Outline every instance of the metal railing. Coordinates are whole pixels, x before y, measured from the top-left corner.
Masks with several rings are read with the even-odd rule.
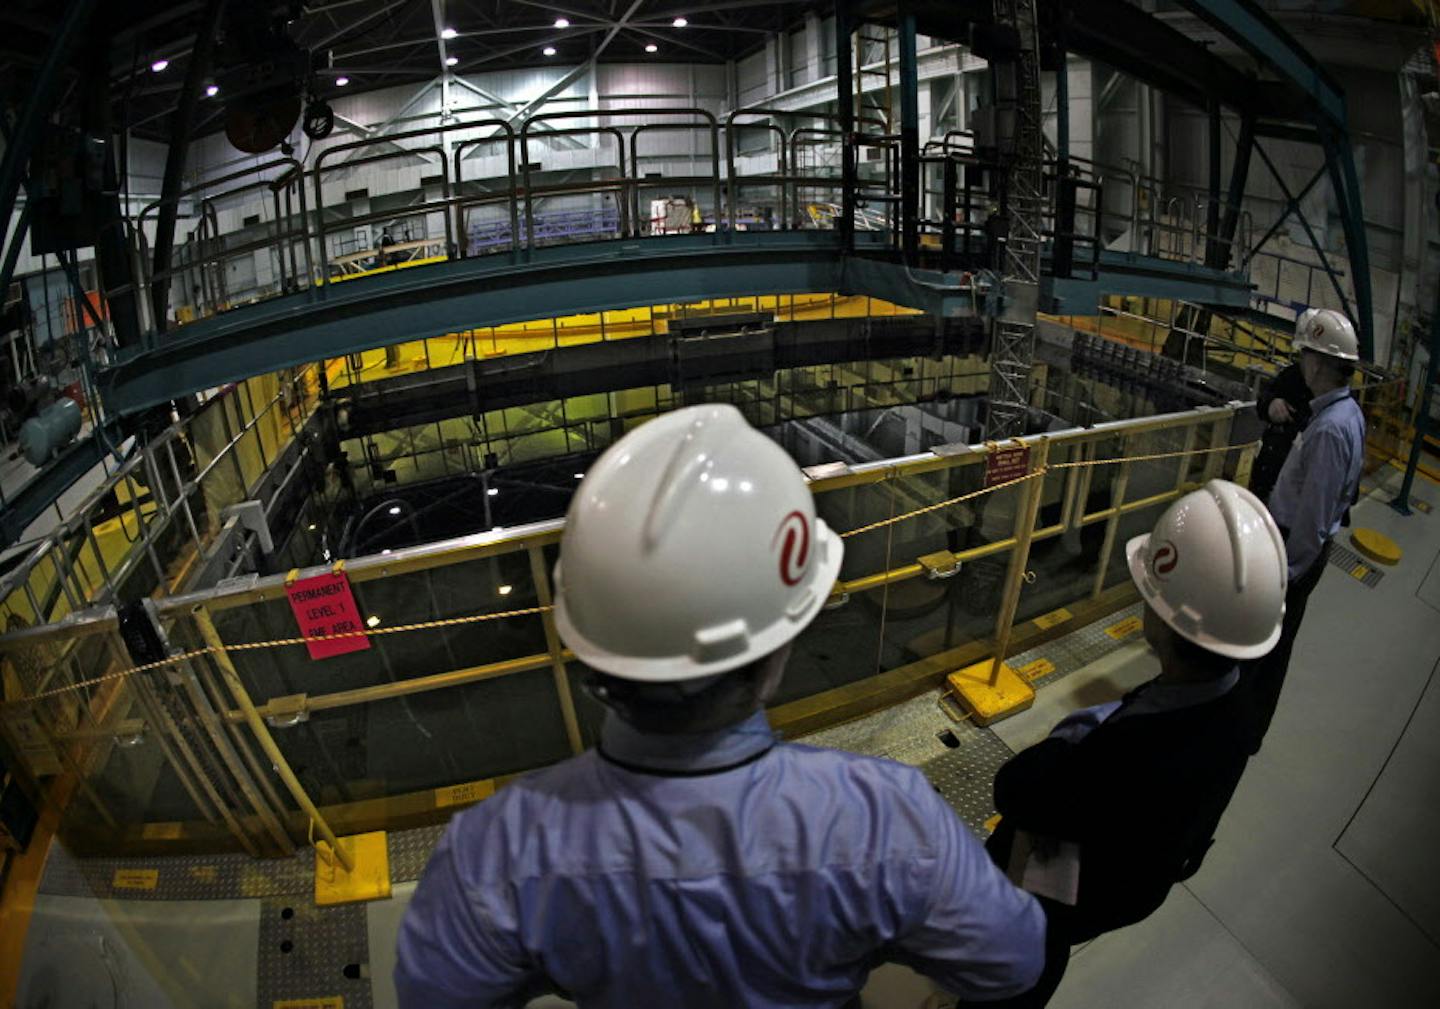
[[[368,634],[366,651],[313,661],[298,638],[284,575],[250,576],[203,591],[156,600],[155,611],[177,655],[135,672],[112,606],[84,608],[59,625],[17,630],[0,638],[0,655],[16,667],[48,663],[57,671],[4,705],[0,726],[35,777],[69,776],[78,784],[60,833],[77,852],[237,849],[274,854],[301,846],[316,815],[337,832],[432,822],[526,770],[564,759],[594,741],[601,711],[575,686],[581,673],[553,630],[550,575],[564,523],[556,520],[352,559],[343,568]],[[1232,405],[1024,438],[1030,458],[1022,481],[996,485],[989,463],[999,446],[940,445],[916,455],[857,465],[833,464],[810,471],[819,516],[846,536],[846,557],[827,609],[796,642],[790,671],[771,717],[787,735],[811,730],[936,686],[947,672],[994,654],[1000,641],[1015,652],[1130,601],[1122,547],[1182,491],[1219,473],[1245,478],[1251,447],[1236,425],[1242,410]],[[302,804],[276,769],[283,764],[309,799]],[[330,566],[297,572],[302,577],[331,572]]]
[[[56,502],[57,525],[51,532],[16,548],[23,558],[0,578],[0,615],[8,628],[59,622],[92,604],[176,591],[210,550],[225,525],[222,514],[227,507],[258,498],[268,507],[275,493],[291,481],[309,449],[294,450],[293,440],[309,421],[318,387],[316,364],[294,375],[254,378],[224,389],[193,414],[143,441],[137,441],[113,469],[106,468],[83,500],[64,513]]]
[[[334,234],[405,220],[422,222],[422,238],[449,259],[517,252],[560,241],[643,237],[651,232],[640,198],[647,189],[689,193],[712,231],[737,230],[747,216],[759,226],[786,229],[828,226],[831,218],[804,212],[809,205],[839,204],[843,181],[832,165],[847,142],[857,148],[857,205],[883,221],[891,243],[899,247],[899,141],[877,120],[857,120],[855,136],[841,136],[837,117],[763,108],[737,109],[721,121],[702,107],[671,107],[633,110],[577,110],[536,115],[518,129],[502,119],[464,122],[374,136],[325,149],[310,170],[285,157],[198,183],[172,199],[151,205],[126,226],[134,252],[136,281],[149,305],[151,287],[188,277],[201,292],[179,321],[233,307],[235,291],[226,289],[224,266],[268,251],[275,280],[255,281],[250,300],[306,289],[320,299],[335,268]],[[1218,239],[1205,233],[1206,206],[1190,195],[1169,195],[1162,183],[1123,168],[1070,156],[1062,181],[1053,160],[1042,212],[1046,241],[1093,241],[1093,260],[1127,234],[1131,253],[1200,264]],[[976,241],[983,199],[999,199],[968,185],[965,173],[955,188],[971,205],[946,205],[951,193],[937,176],[947,161],[979,170],[971,135],[955,131],[925,146],[932,165],[920,199],[931,221],[960,220],[952,239]],[[326,192],[338,172],[403,159],[427,159],[431,174],[408,205],[352,213],[347,199]],[[536,145],[587,136],[616,146],[612,163],[587,167],[587,180],[540,178]],[[193,205],[198,218],[195,234],[166,269],[155,272],[141,224],[162,205]],[[606,228],[545,229],[540,203],[565,197],[589,203],[574,209],[598,212],[612,206]],[[251,197],[256,190],[269,192],[265,235],[254,225],[223,233],[217,226],[221,213],[256,209]],[[748,175],[739,166],[747,155],[742,140],[760,130],[773,138],[774,170]],[[467,165],[486,150],[503,155],[503,175],[467,176]],[[709,169],[677,176],[646,171],[647,160],[695,161]],[[493,240],[470,245],[467,216],[500,222]],[[697,137],[684,153],[645,148],[650,138],[679,134]],[[1249,241],[1249,217],[1242,213],[1235,246]],[[191,291],[184,289],[170,300],[185,307]],[[1075,205],[1056,206],[1061,194]],[[1232,267],[1243,272],[1249,259]]]

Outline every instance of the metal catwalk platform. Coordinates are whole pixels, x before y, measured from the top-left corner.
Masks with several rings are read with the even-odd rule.
[[[1428,855],[1440,841],[1440,815],[1428,798],[1439,783],[1431,738],[1440,727],[1440,701],[1432,679],[1440,638],[1433,616],[1440,603],[1440,578],[1432,565],[1440,548],[1440,517],[1401,520],[1385,506],[1401,475],[1387,466],[1370,479],[1356,519],[1394,536],[1406,551],[1401,564],[1375,580],[1333,564],[1314,597],[1275,727],[1241,784],[1204,868],[1147,921],[1082,947],[1052,1005],[1059,1009],[1096,1005],[1281,1007],[1426,1006],[1440,998],[1434,937],[1440,933],[1440,900]],[[313,909],[304,859],[256,861],[238,855],[82,860],[52,851],[30,930],[18,1005],[67,1004],[178,1006],[196,1004],[268,1008],[274,999],[343,997],[346,1008],[395,1006],[390,979],[397,925],[439,829],[432,827],[389,835],[396,894],[388,901],[331,910]],[[1014,657],[1015,664],[1038,670],[1036,707],[989,730],[957,724],[941,710],[934,691],[803,741],[884,756],[922,768],[978,835],[991,813],[988,782],[1007,755],[1039,739],[1067,710],[1118,696],[1156,673],[1155,661],[1134,632],[1132,607]],[[864,995],[867,1009],[914,1009],[927,986],[899,968],[879,971]],[[1388,642],[1385,663],[1366,661],[1380,640]],[[1440,503],[1440,489],[1425,483],[1417,497]]]
[[[124,414],[253,375],[388,345],[400,334],[414,341],[480,325],[495,326],[547,316],[606,311],[640,305],[759,295],[824,292],[877,297],[943,318],[980,316],[983,296],[969,279],[845,252],[840,236],[831,230],[656,236],[541,248],[431,264],[281,297],[197,321],[158,338],[154,345],[122,356],[99,380],[108,409]],[[1200,303],[1247,306],[1250,296],[1248,280],[1240,273],[1208,268],[1198,262],[1121,252],[1104,252],[1095,276],[1050,281],[1051,302],[1067,314],[1095,314],[1101,294],[1161,295]],[[858,233],[856,244],[883,252],[883,235]]]

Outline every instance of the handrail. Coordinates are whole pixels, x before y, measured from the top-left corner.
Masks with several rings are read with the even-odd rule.
[[[640,190],[647,181],[642,177],[639,162],[639,137],[644,132],[673,132],[697,129],[699,124],[646,123],[632,127],[630,135],[631,175],[632,180],[633,218],[638,232],[641,220],[648,220],[648,216],[642,217],[640,203]],[[720,143],[718,123],[712,115],[705,113],[709,120],[709,130],[711,142],[711,173],[714,213],[718,228],[722,205],[722,178],[720,172],[719,147]],[[682,185],[704,176],[671,180]]]
[[[545,137],[597,134],[613,136],[617,146],[617,161],[615,165],[619,178],[612,180],[598,180],[569,189],[558,186],[546,187],[541,193],[599,191],[614,189],[619,195],[618,202],[622,235],[627,237],[632,233],[629,219],[629,204],[625,197],[625,185],[627,177],[625,161],[626,147],[623,133],[618,127],[598,125],[546,130]],[[524,217],[527,249],[534,249],[534,198],[536,191],[531,182],[531,165],[528,146],[530,125],[538,120],[545,121],[572,115],[571,113],[549,113],[529,119],[522,127],[519,137],[521,149],[521,168],[524,197]],[[583,118],[598,118],[592,114]]]
[[[509,215],[511,230],[511,251],[518,251],[520,247],[518,204],[516,189],[515,154],[515,134],[512,124],[507,120],[493,120],[502,127],[507,159],[507,191]],[[467,139],[457,144],[453,153],[457,202],[455,208],[457,233],[463,234],[463,211],[466,205],[479,205],[481,201],[470,203],[464,202],[463,153],[468,147],[500,142],[498,138],[493,136]],[[498,202],[501,197],[497,196],[482,202]],[[461,253],[462,259],[466,254],[466,248],[462,243]]]

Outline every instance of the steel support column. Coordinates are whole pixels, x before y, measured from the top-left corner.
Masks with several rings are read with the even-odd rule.
[[[1020,39],[1016,61],[995,73],[997,113],[1008,105],[1013,116],[1014,136],[1005,154],[1009,229],[997,265],[1002,278],[1002,303],[993,323],[987,437],[993,439],[1023,435],[1029,408],[1029,382],[1033,363],[1036,322],[1039,294],[1042,219],[1045,207],[1043,191],[1043,137],[1039,74],[1039,50],[1035,0],[996,0],[996,22],[1013,25]]]
[[[854,93],[852,38],[853,27],[849,0],[836,0],[834,8],[836,67],[837,114],[841,136],[842,174],[841,214],[837,224],[842,253],[853,252],[857,177],[856,147],[854,142],[855,124],[853,105]]]
[[[1368,253],[1368,238],[1363,213],[1363,197],[1348,136],[1330,129],[1321,129],[1328,170],[1336,196],[1350,262],[1354,304],[1350,314],[1357,328],[1362,359],[1374,361],[1374,331],[1373,300]]]
[[[152,292],[152,311],[156,333],[166,330],[170,280],[169,273],[178,208],[178,195],[182,189],[183,175],[190,137],[203,84],[210,69],[212,55],[226,0],[208,0],[187,70],[179,102],[172,116],[153,250]]]
[[[1316,235],[1312,227],[1299,208],[1299,199],[1292,194],[1282,175],[1263,147],[1257,142],[1254,147],[1286,197],[1317,255],[1345,311],[1358,325],[1360,320],[1354,318],[1356,313],[1339,282],[1338,276],[1330,265],[1323,243]],[[1370,344],[1368,339],[1369,327],[1360,334],[1362,356],[1368,360]],[[1341,200],[1342,217],[1344,213],[1343,191],[1339,185],[1335,185],[1336,200]],[[1334,167],[1327,156],[1327,171]],[[1347,241],[1351,238],[1348,227],[1346,231]],[[1336,184],[1332,171],[1332,185]],[[1363,233],[1360,240],[1364,246]]]
[[[1068,75],[1068,53],[1062,50],[1059,56],[1059,65],[1055,73],[1057,112],[1057,152],[1059,163],[1059,174],[1063,176],[1067,171],[1070,152],[1070,121]]]
[[[30,94],[21,111],[14,130],[7,140],[3,158],[0,162],[0,206],[7,214],[13,211],[34,145],[52,114],[62,70],[69,64],[75,48],[96,4],[95,0],[71,0],[43,62],[34,76]],[[9,276],[8,272],[0,274],[0,293],[8,288]],[[16,244],[22,236],[17,230]]]
[[[1220,223],[1220,196],[1223,154],[1221,140],[1222,126],[1223,122],[1219,102],[1211,101],[1208,111],[1208,202],[1206,217],[1206,254],[1208,262],[1210,247],[1219,231]]]
[[[919,209],[921,184],[919,154],[918,66],[915,16],[902,8],[898,21],[898,31],[901,108],[900,136],[901,140],[901,216],[903,249],[906,262],[914,264],[919,256]]]
[[[1418,409],[1411,448],[1401,488],[1397,496],[1390,504],[1393,509],[1403,515],[1410,516],[1411,492],[1426,438],[1433,426],[1431,419],[1431,408],[1435,385],[1440,376],[1440,289],[1437,289],[1436,305],[1432,313],[1428,360],[1423,387],[1417,391]]]
[[[1238,267],[1243,263],[1243,255],[1235,255],[1236,237],[1240,216],[1240,208],[1248,178],[1251,156],[1254,144],[1254,117],[1246,113],[1242,119],[1220,232],[1220,239],[1212,246],[1207,246],[1207,266],[1217,269],[1227,269],[1232,262]]]

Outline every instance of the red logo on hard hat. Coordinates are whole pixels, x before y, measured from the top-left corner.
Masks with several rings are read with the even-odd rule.
[[[1152,557],[1152,568],[1156,576],[1163,580],[1173,573],[1178,564],[1178,550],[1172,542],[1164,541],[1155,551]]]
[[[810,547],[810,526],[802,512],[796,509],[784,517],[772,541],[772,549],[779,546],[779,574],[785,585],[793,587],[799,583],[807,565]]]

